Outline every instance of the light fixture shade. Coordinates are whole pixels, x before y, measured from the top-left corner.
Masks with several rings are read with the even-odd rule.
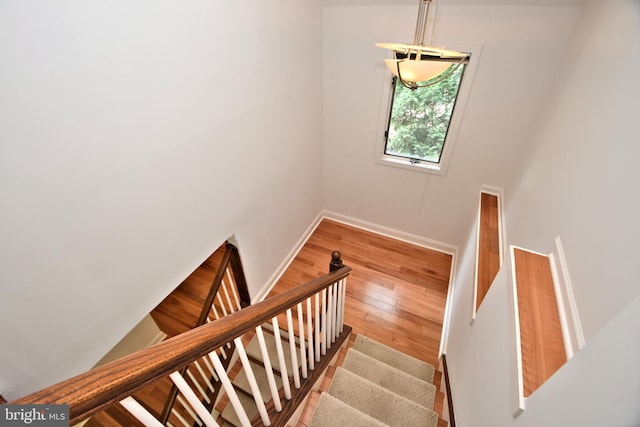
[[[468,54],[439,47],[433,46],[431,40],[435,30],[437,11],[439,0],[419,0],[418,14],[413,44],[393,43],[376,43],[375,46],[393,51],[394,59],[385,59],[386,65],[393,74],[398,77],[405,87],[412,89],[429,86],[438,82],[432,80],[441,74],[450,67],[451,63],[458,62],[458,65],[468,58]],[[430,3],[435,2],[436,10],[430,20]],[[418,87],[417,83],[429,80],[433,82]],[[430,34],[428,44],[425,43],[427,34]],[[429,59],[438,59],[446,61],[429,61]],[[429,32],[429,22],[432,26]]]
[[[429,80],[441,74],[453,64],[447,62],[433,61],[397,59],[385,59],[385,63],[388,68],[396,77],[400,77],[398,74],[398,67],[399,67],[402,80],[409,82],[417,83]]]

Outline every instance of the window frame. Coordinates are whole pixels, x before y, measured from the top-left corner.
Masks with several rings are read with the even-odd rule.
[[[445,175],[456,140],[475,74],[481,50],[481,45],[468,45],[458,46],[454,43],[444,43],[448,48],[468,53],[470,57],[465,69],[449,124],[449,128],[443,145],[443,149],[438,163],[431,162],[424,160],[417,162],[409,158],[385,153],[386,142],[387,138],[385,134],[389,126],[394,90],[393,79],[385,67],[384,71],[384,82],[381,100],[378,130],[376,137],[378,141],[375,145],[375,152],[374,163],[381,165],[390,166],[423,173],[441,175]]]

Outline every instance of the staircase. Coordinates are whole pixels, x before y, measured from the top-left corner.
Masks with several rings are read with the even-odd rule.
[[[415,426],[436,427],[438,423],[438,414],[433,410],[436,393],[436,387],[432,384],[435,371],[434,367],[359,334],[356,339],[353,347],[348,350],[344,362],[336,370],[328,391],[321,394],[309,426],[316,427],[343,425],[356,426]]]
[[[433,381],[435,371],[434,367],[361,335],[357,335],[353,347],[346,350],[346,356],[339,367],[334,372],[332,381],[327,391],[321,394],[308,427],[363,426],[415,426],[436,427],[438,423],[438,415],[433,409],[437,391]],[[244,371],[240,371],[235,377],[232,383],[245,410],[250,419],[257,420],[259,416],[258,410],[251,395],[250,384]],[[265,372],[259,366],[263,364],[258,343],[255,336],[247,346],[247,355],[255,367],[254,372]],[[231,405],[227,405],[220,416],[224,426],[239,426],[240,422]],[[275,372],[279,373],[281,369],[277,361],[275,342],[272,329],[266,341],[271,355],[270,359],[276,361],[273,367]],[[258,385],[265,401],[269,401],[269,385],[265,375],[255,375]],[[286,357],[286,369],[291,373],[292,365],[291,357]],[[278,387],[282,389],[281,375],[278,375]],[[281,330],[282,337],[288,341],[287,333]]]
[[[13,402],[17,404],[65,403],[70,406],[71,425],[85,420],[105,408],[121,408],[135,418],[135,422],[122,420],[118,425],[170,426],[263,425],[279,426],[292,425],[411,425],[435,427],[447,424],[434,413],[434,367],[362,336],[352,337],[353,348],[345,349],[351,330],[345,323],[346,280],[352,268],[342,265],[338,251],[332,254],[331,273],[313,279],[247,307],[221,282],[221,291],[211,290],[203,311],[206,323],[163,342],[41,390]],[[163,411],[146,404],[139,392],[160,383],[173,384],[171,398]],[[237,282],[236,273],[226,274],[230,283]],[[436,407],[441,411],[442,393],[438,392]],[[342,367],[330,366],[338,360]],[[330,386],[326,383],[331,377],[334,381]],[[318,394],[318,384],[325,393]]]

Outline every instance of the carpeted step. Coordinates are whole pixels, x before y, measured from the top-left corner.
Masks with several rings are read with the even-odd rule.
[[[390,426],[412,426],[437,427],[438,414],[431,409],[422,406],[359,376],[339,366],[336,370],[328,393],[347,404],[360,411],[365,413]]]
[[[388,365],[392,366],[422,380],[433,383],[435,368],[431,365],[370,339],[363,335],[359,334],[356,339],[353,348]]]
[[[431,383],[422,380],[405,372],[369,356],[352,348],[347,351],[342,367],[353,373],[419,404],[427,408],[433,408],[436,394],[436,387]]]
[[[270,356],[271,365],[275,371],[281,372],[279,360],[277,354],[275,336],[267,332],[263,333],[268,353]],[[257,337],[258,336],[254,336],[246,347],[246,352],[248,356],[256,360],[262,361],[262,355]],[[290,346],[289,342],[284,339],[285,335],[285,331],[281,331],[282,337],[282,347],[288,374],[290,377],[292,374],[292,368]],[[296,355],[297,356],[298,368],[300,365],[299,350],[297,350]]]
[[[272,398],[267,375],[263,365],[250,361],[250,364],[264,401],[268,403]],[[234,379],[233,384],[247,393],[252,394],[251,388],[247,377],[245,369],[242,369]],[[278,389],[282,388],[282,381],[280,376],[274,374],[274,378]]]
[[[254,416],[258,415],[258,410],[255,402],[252,397],[249,397],[242,393],[237,393],[239,399],[250,421]],[[233,406],[229,402],[226,406],[222,413],[222,417],[226,423],[235,426],[241,426],[241,424]]]
[[[318,401],[308,427],[336,427],[340,426],[351,427],[384,427],[388,425],[356,409],[326,393],[322,393]]]

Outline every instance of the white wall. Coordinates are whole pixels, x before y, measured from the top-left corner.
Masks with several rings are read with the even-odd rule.
[[[321,209],[321,42],[321,3],[289,0],[231,2],[191,1],[4,1],[0,5],[0,320],[0,392],[10,400],[89,368],[223,241],[234,233],[239,243],[252,295],[258,291]]]
[[[637,131],[637,103],[640,93],[637,77],[640,73],[640,3],[634,0],[613,0],[608,2],[590,1],[584,6],[564,59],[511,181],[506,190],[506,237],[509,243],[548,253],[556,236],[561,236],[587,343],[582,350],[526,400],[526,410],[517,418],[512,418],[514,375],[514,336],[510,323],[510,262],[508,258],[481,306],[475,323],[470,326],[473,279],[475,228],[468,228],[467,240],[460,262],[447,356],[451,373],[457,421],[460,426],[562,426],[587,425],[640,426],[640,369],[637,364],[640,359],[640,282],[637,277],[637,257],[640,252],[640,228],[637,223],[640,206]]]
[[[578,9],[573,7],[483,6],[440,6],[436,40],[452,43],[482,45],[482,51],[456,144],[446,176],[428,175],[375,164],[376,146],[384,131],[386,117],[381,116],[382,99],[391,77],[383,62],[389,52],[372,46],[376,42],[410,42],[413,38],[417,6],[398,6],[324,7],[324,173],[325,209],[458,246],[464,244],[466,227],[477,207],[476,199],[481,184],[503,187],[536,116],[576,17]]]

